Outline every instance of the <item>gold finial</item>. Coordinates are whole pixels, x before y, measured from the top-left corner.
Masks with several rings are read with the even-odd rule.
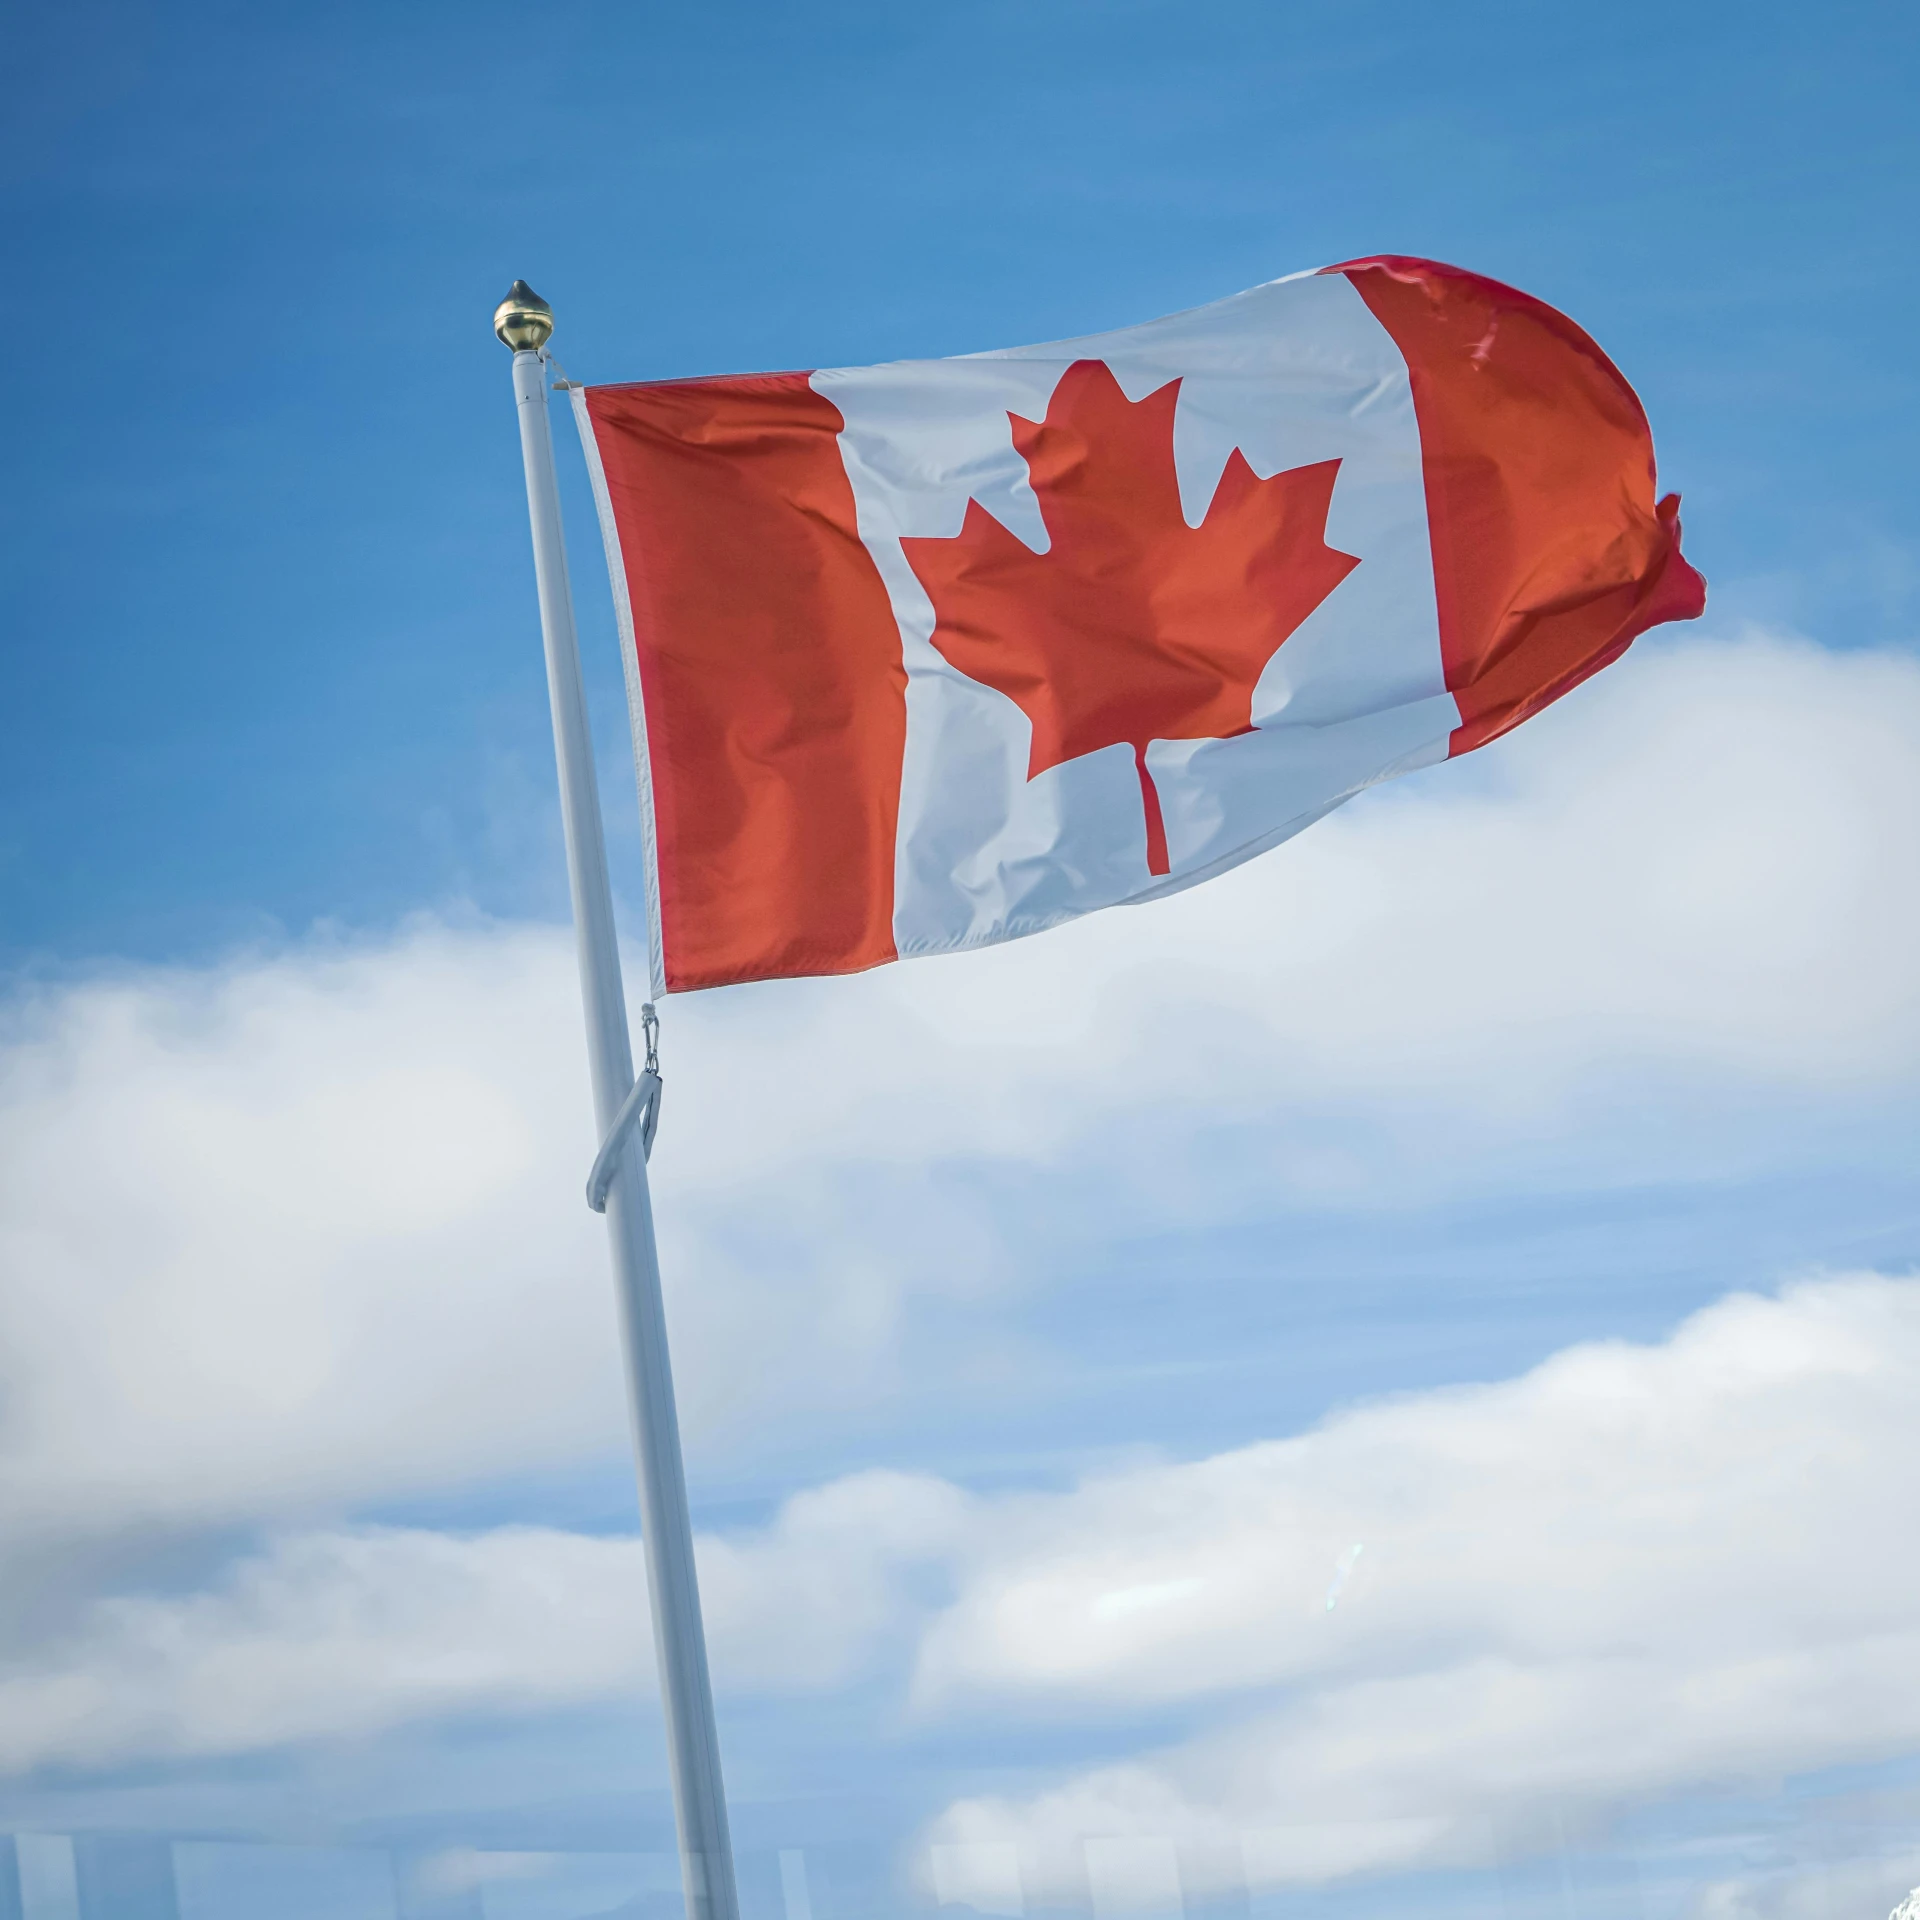
[[[553,331],[554,322],[551,307],[522,280],[516,280],[507,296],[498,306],[494,315],[494,329],[501,341],[515,351],[537,350],[543,346]]]

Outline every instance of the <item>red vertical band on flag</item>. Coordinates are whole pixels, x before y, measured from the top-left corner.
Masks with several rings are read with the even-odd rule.
[[[1462,754],[1510,729],[1621,655],[1639,634],[1664,621],[1697,617],[1704,609],[1705,583],[1679,552],[1678,495],[1656,502],[1653,446],[1646,416],[1631,386],[1585,332],[1550,306],[1497,282],[1428,260],[1383,255],[1326,270],[1345,273],[1407,361],[1421,442],[1445,680],[1462,713],[1449,751]]]
[[[892,928],[894,857],[906,720],[901,640],[885,587],[862,541],[837,439],[844,419],[801,373],[589,389],[586,396],[627,582],[646,726],[657,835],[662,935],[667,986],[679,990],[759,978],[855,971],[897,958]]]

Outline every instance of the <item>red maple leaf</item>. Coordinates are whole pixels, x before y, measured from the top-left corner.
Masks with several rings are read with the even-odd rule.
[[[1183,516],[1172,446],[1178,379],[1131,403],[1104,361],[1073,363],[1055,388],[1043,423],[1009,414],[1015,448],[1025,460],[1051,544],[1038,555],[972,499],[957,537],[905,537],[901,546],[937,611],[933,645],[959,671],[1015,700],[1033,724],[1028,776],[1122,742],[1132,746],[1144,804],[1149,872],[1169,872],[1164,820],[1144,753],[1150,740],[1226,738],[1250,731],[1253,686],[1284,641],[1356,566],[1357,558],[1327,547],[1324,536],[1338,459],[1258,478],[1238,448],[1230,455],[1201,526],[1189,527]]]

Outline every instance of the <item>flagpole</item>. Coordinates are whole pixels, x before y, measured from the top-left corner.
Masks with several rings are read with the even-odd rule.
[[[630,1388],[646,1566],[688,1920],[738,1920],[738,1905],[671,1372],[642,1131],[629,1124],[614,1156],[605,1200]],[[594,1103],[601,1140],[607,1143],[617,1121],[630,1120],[635,1078],[591,741],[583,690],[552,449],[543,348],[554,324],[548,305],[519,281],[495,313],[495,331],[510,349],[527,489]]]

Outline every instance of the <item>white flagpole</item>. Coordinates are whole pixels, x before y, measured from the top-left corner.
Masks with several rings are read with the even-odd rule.
[[[666,1332],[641,1128],[631,1125],[636,1084],[552,453],[543,347],[552,330],[552,310],[520,281],[495,313],[495,332],[510,347],[527,487],[594,1101],[601,1137],[611,1149],[612,1168],[596,1163],[596,1182],[610,1174],[604,1197],[621,1312],[635,1436],[643,1536],[688,1920],[738,1920],[738,1905]],[[609,1140],[617,1122],[625,1123],[624,1146]]]

